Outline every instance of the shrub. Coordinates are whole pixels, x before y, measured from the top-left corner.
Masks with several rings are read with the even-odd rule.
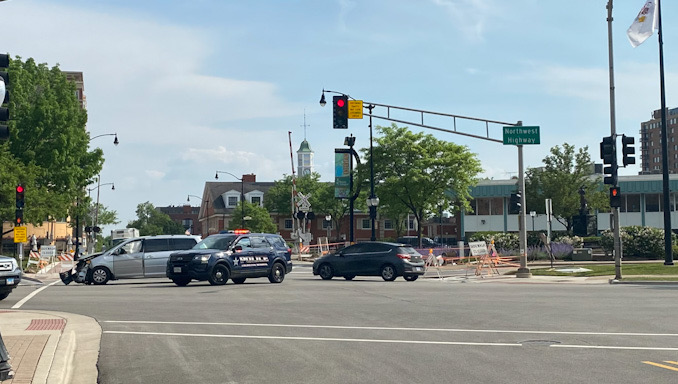
[[[581,248],[583,245],[583,240],[581,237],[577,236],[562,236],[555,239],[554,242],[566,244],[570,245],[573,248]]]
[[[499,253],[507,254],[511,254],[519,249],[519,241],[517,233],[491,232],[479,232],[472,235],[469,239],[470,242],[475,241],[484,241],[489,244],[493,239],[495,247]]]
[[[625,256],[649,259],[660,259],[664,257],[664,233],[663,229],[639,226],[630,226],[620,228],[620,235],[622,243],[622,254]],[[612,231],[606,230],[601,234],[600,243],[606,254],[611,254],[614,246],[614,240]],[[672,244],[676,245],[676,235],[672,233]]]

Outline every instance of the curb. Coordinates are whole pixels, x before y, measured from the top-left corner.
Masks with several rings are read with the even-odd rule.
[[[678,281],[663,281],[659,280],[655,281],[626,281],[622,280],[610,279],[608,284],[612,284],[641,285],[678,285]]]

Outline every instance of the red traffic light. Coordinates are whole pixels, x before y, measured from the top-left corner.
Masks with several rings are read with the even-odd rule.
[[[617,197],[619,194],[619,188],[611,188],[610,192],[612,197]]]
[[[23,193],[24,191],[24,187],[20,185],[19,184],[16,188],[16,192],[19,193]]]
[[[338,99],[337,102],[337,106],[343,108],[345,105],[345,101],[342,99]]]

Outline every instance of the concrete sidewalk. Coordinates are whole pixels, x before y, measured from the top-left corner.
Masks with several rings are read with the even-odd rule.
[[[60,383],[87,384],[97,383],[98,375],[97,363],[99,354],[102,331],[96,319],[81,315],[61,312],[16,310],[0,310],[0,331],[10,356],[10,363],[14,372],[14,378],[1,383],[24,384]],[[36,273],[24,273],[21,284],[47,284],[60,280],[58,273],[61,266],[57,263]]]
[[[10,363],[15,374],[13,379],[2,383],[30,383],[96,383],[98,374],[97,363],[100,345],[101,329],[97,321],[89,317],[69,313],[42,311],[4,310],[0,312],[0,331],[10,356]]]

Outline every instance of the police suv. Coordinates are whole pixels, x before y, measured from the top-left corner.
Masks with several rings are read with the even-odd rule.
[[[249,233],[249,231],[236,231],[238,232],[214,234],[209,236],[189,250],[173,253],[168,260],[166,274],[177,286],[186,286],[191,280],[208,281],[213,285],[224,285],[230,279],[236,284],[243,284],[247,278],[267,277],[271,283],[282,283],[286,274],[292,271],[291,250],[280,235],[261,233]]]

